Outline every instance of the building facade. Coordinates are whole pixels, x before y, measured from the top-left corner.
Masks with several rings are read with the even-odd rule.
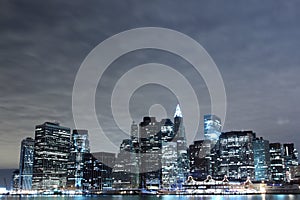
[[[87,190],[91,192],[96,192],[101,191],[107,189],[111,189],[112,187],[113,182],[112,177],[112,170],[114,165],[115,159],[115,155],[114,153],[102,152],[98,152],[94,153],[85,153],[84,156],[84,167],[83,171],[82,188],[83,190]]]
[[[296,166],[298,166],[298,152],[294,146],[294,143],[285,143],[287,144],[283,144],[283,156],[284,160],[285,170],[288,171],[292,168]]]
[[[161,183],[161,137],[160,132],[161,126],[160,122],[156,121],[155,117],[144,117],[143,121],[139,125],[139,131],[140,141],[139,139],[140,147],[140,188],[159,188]]]
[[[84,154],[89,153],[90,151],[88,135],[88,131],[86,130],[78,130],[74,129],[72,133],[71,140],[70,151],[68,167],[67,186],[68,189],[82,189],[83,172],[84,168]]]
[[[33,165],[34,153],[34,139],[33,139],[29,137],[21,141],[20,157],[19,166],[19,189],[22,190],[31,190],[32,188]]]
[[[255,180],[258,181],[269,181],[270,175],[270,169],[269,171],[270,165],[270,156],[269,141],[262,138],[256,138],[253,142],[254,159],[255,173]]]
[[[270,152],[270,180],[274,181],[275,182],[282,182],[284,179],[285,170],[284,172],[285,165],[284,167],[283,149],[282,146],[280,143],[271,143],[269,144]]]
[[[211,169],[211,165],[210,167],[211,161],[211,148],[210,141],[204,140],[197,140],[199,141],[194,141],[194,143],[189,146],[189,150],[190,168],[190,173],[193,177],[194,179],[199,181],[202,180],[206,179],[207,176],[212,174],[214,173],[210,173]]]
[[[218,142],[216,147],[215,172],[214,176],[218,179],[222,179],[225,174],[231,180],[240,180],[238,181],[246,180],[248,176],[253,180],[255,176],[254,162],[254,158],[253,141],[257,135],[252,131],[232,131],[230,132],[226,132],[221,134]]]
[[[35,129],[35,142],[34,153],[33,176],[32,189],[37,190],[48,190],[66,188],[67,174],[68,170],[67,168],[69,159],[70,147],[70,128],[60,126],[59,123],[46,122],[43,124],[37,125]]]
[[[215,115],[209,114],[205,115],[204,116],[204,140],[212,141],[210,142],[213,144],[214,144],[218,141],[219,137],[221,134],[222,126],[220,118]]]

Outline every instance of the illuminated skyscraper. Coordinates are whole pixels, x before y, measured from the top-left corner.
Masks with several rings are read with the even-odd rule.
[[[219,138],[220,134],[221,134],[222,126],[220,118],[215,115],[207,114],[209,115],[204,115],[204,140],[206,140],[210,141],[214,144],[216,143]]]
[[[269,144],[270,150],[270,164],[271,180],[276,182],[280,182],[284,180],[284,162],[282,145],[279,143],[271,143]]]
[[[256,138],[253,143],[254,156],[255,176],[255,180],[258,181],[268,181],[270,177],[269,174],[270,160],[270,156],[269,141],[262,138]]]
[[[174,141],[177,143],[178,167],[177,172],[178,170],[178,175],[177,182],[180,184],[185,181],[189,173],[189,165],[188,150],[186,138],[184,125],[183,122],[183,116],[179,105],[178,103],[174,116],[174,129],[175,137]]]
[[[82,189],[83,170],[84,168],[84,154],[90,152],[89,142],[88,137],[88,131],[86,130],[73,130],[73,132],[71,138],[71,146],[69,160],[68,168],[67,187],[70,189]]]
[[[46,190],[58,188],[64,188],[66,185],[67,171],[67,167],[69,159],[70,147],[70,128],[60,126],[59,123],[46,122],[43,124],[37,125],[35,129],[35,144],[34,153],[33,176],[32,189],[37,190]]]
[[[32,184],[33,167],[34,141],[32,138],[29,137],[23,140],[22,139],[20,155],[19,170],[20,174],[19,183],[19,189],[24,190],[31,190]]]
[[[178,161],[177,142],[173,141],[174,137],[174,126],[173,122],[169,119],[162,119],[161,122],[161,143],[162,141],[161,148],[161,165],[162,181],[161,179],[162,186],[160,187],[169,189],[177,186],[178,172]]]
[[[197,140],[199,141],[194,141],[194,143],[189,146],[189,150],[190,168],[190,173],[193,177],[194,179],[199,180],[203,180],[207,178],[207,175],[213,175],[211,174],[210,173],[210,154],[207,154],[207,152],[210,152],[210,143],[209,141],[201,140]]]
[[[83,175],[82,184],[83,190],[88,190],[92,192],[98,192],[103,190],[106,188],[111,188],[112,186],[112,166],[114,165],[115,159],[115,155],[114,153],[102,152],[96,152],[92,153],[85,153],[83,157],[84,163]]]
[[[218,142],[216,146],[218,159],[219,163],[218,164],[218,170],[214,177],[221,179],[225,175],[232,180],[246,180],[247,177],[249,177],[253,180],[255,174],[254,163],[253,141],[256,137],[256,134],[252,131],[232,131],[230,132],[226,132],[221,134]]]
[[[161,123],[156,121],[155,117],[144,117],[143,121],[139,125],[140,147],[140,175],[141,181],[140,179],[141,188],[153,187],[159,188],[161,183],[161,134],[160,136]]]
[[[295,143],[286,143],[288,144],[283,144],[283,154],[285,166],[286,170],[290,170],[290,168],[297,166],[298,166],[298,151],[295,149],[294,144]]]

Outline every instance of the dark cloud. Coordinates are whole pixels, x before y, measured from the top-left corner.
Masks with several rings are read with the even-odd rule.
[[[88,53],[98,44],[107,38],[122,31],[136,27],[155,26],[174,29],[190,36],[202,44],[217,64],[224,80],[228,101],[227,119],[224,130],[241,129],[252,129],[260,135],[273,141],[292,142],[299,144],[300,140],[297,134],[300,127],[298,121],[300,110],[298,105],[300,94],[299,69],[300,28],[298,24],[300,3],[296,1],[208,1],[191,1],[187,2],[175,1],[74,1],[70,2],[52,1],[21,1],[1,0],[0,5],[0,145],[1,168],[17,167],[20,141],[25,137],[34,135],[34,126],[48,120],[58,120],[65,126],[74,127],[72,115],[72,90],[77,70]],[[133,66],[153,60],[173,66],[190,80],[199,98],[202,114],[209,112],[210,102],[207,89],[203,81],[185,61],[163,52],[135,52],[116,61],[106,73],[102,80],[106,83],[99,86],[96,97],[99,119],[109,133],[120,132],[114,125],[109,108],[109,97],[115,83],[121,75]],[[166,105],[167,114],[172,113],[177,100],[171,100],[173,95],[162,88],[148,86],[139,89],[132,98],[132,102],[141,102],[131,105],[132,115],[139,122],[153,102]],[[117,142],[122,139],[118,134],[111,137]],[[199,134],[203,134],[201,126]],[[164,94],[169,94],[160,98]]]

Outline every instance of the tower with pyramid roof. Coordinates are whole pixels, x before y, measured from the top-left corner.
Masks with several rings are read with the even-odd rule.
[[[175,135],[174,142],[175,140],[177,144],[178,166],[178,181],[179,183],[183,183],[186,179],[189,173],[189,166],[188,151],[186,139],[185,130],[183,122],[183,117],[179,104],[178,104],[175,111],[174,118],[174,131]]]

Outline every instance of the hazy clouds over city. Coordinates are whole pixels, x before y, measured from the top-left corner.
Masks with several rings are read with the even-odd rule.
[[[273,142],[294,142],[299,150],[300,137],[298,137],[300,126],[299,122],[300,112],[299,102],[300,94],[300,55],[300,38],[299,13],[300,2],[292,0],[288,1],[191,1],[187,2],[170,0],[164,1],[82,1],[22,1],[0,0],[0,148],[1,168],[17,168],[18,164],[20,143],[22,139],[29,136],[34,137],[34,126],[45,121],[58,121],[64,126],[74,128],[72,112],[72,91],[76,73],[87,54],[97,45],[110,36],[129,29],[141,27],[162,27],[176,30],[188,35],[200,43],[206,49],[220,70],[225,86],[228,106],[226,122],[223,131],[253,129],[257,134]],[[183,59],[166,52],[150,50],[132,52],[116,60],[105,73],[103,84],[99,84],[96,96],[96,106],[100,123],[116,143],[127,136],[116,127],[111,115],[109,97],[117,80],[133,66],[154,61],[172,66],[185,76],[195,88],[200,103],[201,115],[210,112],[210,97],[204,82]],[[147,85],[138,89],[132,98],[131,111],[132,117],[139,123],[153,104],[160,104],[164,106],[169,117],[173,117],[177,101],[174,95],[166,88],[156,85]],[[201,120],[197,138],[203,137]]]

